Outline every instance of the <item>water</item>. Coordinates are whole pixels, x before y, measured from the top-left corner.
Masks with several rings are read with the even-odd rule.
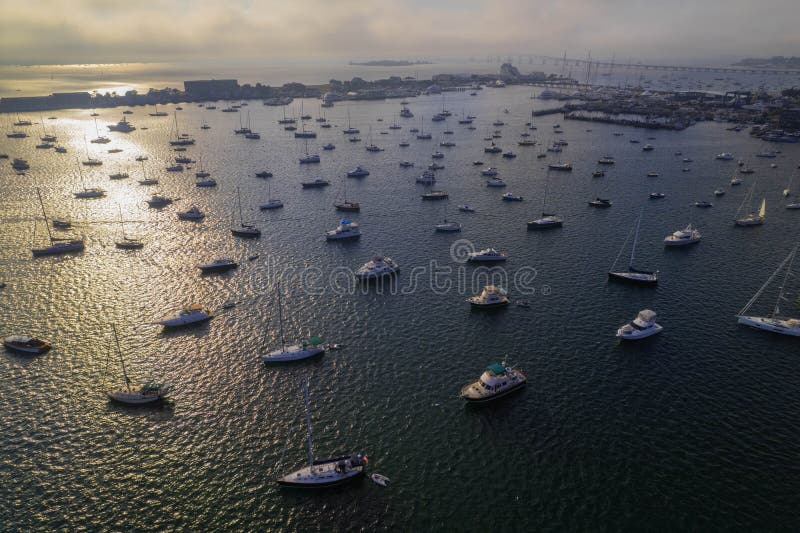
[[[83,136],[97,136],[87,111],[57,111],[57,121],[44,120],[70,153],[34,150],[40,126],[29,127],[30,139],[0,139],[0,151],[29,159],[32,168],[23,178],[0,164],[2,247],[1,335],[30,332],[55,343],[51,353],[33,358],[4,353],[0,359],[2,529],[303,529],[547,530],[562,529],[795,529],[798,521],[798,386],[796,341],[737,326],[734,317],[794,245],[798,212],[784,210],[781,192],[800,161],[800,145],[770,145],[710,122],[679,132],[654,132],[562,120],[563,134],[551,134],[558,115],[537,118],[536,140],[568,139],[562,158],[575,164],[573,173],[551,173],[548,207],[566,219],[562,230],[527,232],[524,222],[540,213],[548,158],[535,159],[542,147],[516,147],[532,105],[527,87],[446,96],[450,111],[478,115],[473,132],[455,120],[432,124],[430,117],[443,106],[441,96],[419,97],[409,103],[417,118],[399,120],[403,130],[389,130],[399,102],[359,102],[324,110],[335,127],[321,132],[308,148],[322,155],[321,165],[298,165],[305,146],[275,124],[283,111],[252,102],[241,110],[263,138],[255,142],[233,135],[239,116],[185,105],[178,125],[198,140],[185,154],[199,158],[220,184],[215,190],[197,189],[192,170],[175,175],[162,170],[177,155],[166,146],[174,119],[149,117],[141,107],[128,117],[138,129],[130,134],[110,134],[114,143],[88,147],[105,165],[82,169],[85,185],[105,187],[109,197],[93,201],[71,199],[81,184],[75,159],[86,157]],[[393,478],[388,490],[366,481],[338,491],[313,494],[281,492],[272,480],[306,461],[301,381],[310,375],[316,456],[368,452],[371,469]],[[471,311],[465,302],[474,268],[452,261],[451,246],[460,239],[510,252],[506,287],[533,305],[488,314]],[[112,323],[116,323],[133,379],[155,378],[174,385],[173,400],[162,408],[134,410],[109,405],[101,391],[121,380],[117,362],[108,359]],[[347,347],[308,364],[264,369],[255,359],[277,336],[275,283],[283,278],[285,330],[291,340],[315,333]],[[472,410],[456,396],[461,386],[504,357],[528,372],[528,388],[501,403]],[[45,239],[35,196],[39,186],[50,216],[69,216],[88,243],[82,255],[31,259],[30,248]],[[644,212],[636,265],[662,271],[655,290],[610,284],[605,274],[643,206]],[[362,239],[355,243],[326,243],[322,235],[341,219],[331,205],[341,194],[344,173],[359,164],[371,171],[369,178],[347,180],[348,197],[361,202]],[[350,288],[347,273],[329,277],[338,268],[355,269],[376,254],[392,255],[402,266],[398,291]],[[150,323],[196,300],[215,309],[230,301],[238,303],[202,327],[166,334]],[[619,345],[613,332],[645,307],[657,310],[665,333],[641,344]],[[415,180],[437,149],[445,153],[439,186],[451,194],[447,202],[421,202]],[[755,179],[757,198],[767,197],[768,222],[759,228],[734,228],[731,220]],[[499,168],[508,191],[525,197],[524,203],[503,203],[471,164],[476,158]],[[688,250],[664,250],[661,239],[690,222],[699,226],[704,241]],[[258,241],[236,240],[230,234],[239,187],[246,218],[264,231]],[[520,154],[513,161],[483,153],[483,139],[498,117],[507,122],[497,143]],[[148,241],[141,252],[116,250],[118,203],[127,221],[126,231]],[[223,276],[199,277],[196,265],[223,255],[238,260],[241,268]],[[737,164],[713,159],[728,150],[756,170],[739,189],[726,186]],[[181,200],[162,210],[147,209],[144,200],[156,190]],[[618,159],[605,178],[590,178],[596,159],[609,153]],[[203,223],[179,222],[176,213],[195,204],[208,214]],[[162,181],[158,188],[140,187],[141,167],[133,158],[147,153],[146,172]],[[432,226],[446,217],[464,224],[462,234],[435,234]],[[342,133],[348,111],[364,142],[350,144]],[[268,182],[284,209],[260,213],[256,206],[268,198]],[[333,181],[326,190],[302,190],[299,181],[320,176]],[[612,198],[613,208],[598,211],[585,205],[595,195]],[[120,109],[100,111],[99,126],[120,120]],[[416,141],[408,129],[421,123],[434,141]],[[752,157],[768,147],[784,151],[774,161]],[[768,311],[775,295],[769,290],[754,311]],[[128,168],[132,179],[111,182],[107,175]],[[370,126],[381,153],[366,153]],[[306,99],[303,110],[318,117],[317,102]],[[710,210],[690,206],[698,198],[715,202]],[[468,201],[477,213],[457,213],[456,205]],[[667,193],[663,201],[646,199],[654,189]],[[269,181],[253,177],[260,169],[275,173]],[[415,161],[416,168],[398,168],[401,159]],[[712,198],[716,187],[728,189],[726,197]],[[640,151],[645,141],[657,146],[653,153]],[[448,136],[457,147],[437,147]],[[695,159],[684,174],[682,157]],[[431,281],[433,270],[451,270]],[[318,150],[330,140],[335,151]]]

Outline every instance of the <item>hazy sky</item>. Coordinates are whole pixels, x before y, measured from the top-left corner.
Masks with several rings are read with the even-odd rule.
[[[545,0],[219,0],[0,0],[0,62],[7,64],[54,64],[237,59],[243,61],[294,58],[415,58],[440,55],[472,55],[536,53],[559,55],[566,49],[571,57],[584,57],[591,48],[593,56],[644,59],[800,55],[800,0]]]

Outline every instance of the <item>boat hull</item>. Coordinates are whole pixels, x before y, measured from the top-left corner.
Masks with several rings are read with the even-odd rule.
[[[263,356],[259,357],[260,361],[265,364],[286,363],[304,360],[316,357],[323,355],[325,351],[323,348],[314,347],[295,350],[277,350]]]
[[[790,322],[786,320],[775,319],[766,317],[740,316],[737,323],[754,328],[774,333],[797,337],[800,337],[800,323],[796,322]]]
[[[622,272],[609,272],[608,274],[609,278],[613,280],[632,284],[645,285],[653,285],[657,284],[657,273]]]
[[[498,400],[522,389],[528,381],[526,380],[516,384],[501,392],[490,396],[477,398],[462,395],[462,398],[469,404],[482,404]]]

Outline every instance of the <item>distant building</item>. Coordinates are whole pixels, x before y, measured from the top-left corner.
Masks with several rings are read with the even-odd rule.
[[[90,107],[91,101],[91,95],[87,92],[72,92],[68,93],[52,93],[52,100],[55,106],[59,108],[66,108],[70,107],[77,108],[85,108]]]
[[[21,97],[9,97],[0,99],[0,112],[14,112],[41,111],[53,109],[78,108],[87,108],[91,107],[91,95],[86,92],[76,92],[74,93],[55,93],[49,96]]]
[[[240,87],[237,80],[232,79],[226,80],[200,80],[184,81],[184,89],[187,96],[198,98],[227,98],[236,97],[240,91]]]

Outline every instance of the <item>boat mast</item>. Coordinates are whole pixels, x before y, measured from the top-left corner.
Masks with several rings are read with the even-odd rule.
[[[53,240],[52,234],[49,227],[49,224],[43,202],[40,192],[39,188],[36,189],[37,194],[40,204],[42,210],[43,216],[50,241],[52,242]]]
[[[128,378],[125,366],[124,359],[122,355],[120,346],[115,326],[112,322],[112,329],[118,353],[121,363],[124,379],[125,379],[126,387],[129,393],[131,392],[130,385],[130,379]]]
[[[635,230],[635,234],[632,246],[632,250],[630,259],[629,264],[629,268],[633,266],[633,263],[637,244],[641,221],[643,214],[643,208],[637,221],[636,229]]]
[[[285,342],[283,329],[282,312],[282,296],[280,288],[280,284],[277,284],[278,302],[279,324],[279,331],[281,342],[282,350],[286,351],[285,350]]]
[[[237,188],[237,194],[238,202],[237,200],[240,219],[240,223],[243,227],[244,224],[243,219],[242,208],[240,191],[240,187],[238,185]]]
[[[309,394],[308,388],[308,384],[307,382],[303,384],[303,389],[305,397],[305,404],[307,423],[308,454],[309,456],[309,464],[313,469],[314,460],[312,442],[312,430],[311,426]]]
[[[780,311],[779,307],[781,299],[783,299],[783,295],[786,283],[790,274],[795,255],[797,251],[798,246],[797,244],[791,253],[790,252],[789,258],[789,262],[786,269],[786,273],[778,295],[774,309],[771,317],[777,317]]]
[[[737,314],[736,316],[740,316],[744,315],[760,296],[766,288],[778,274],[790,259],[792,260],[797,250],[797,244],[794,250],[784,260],[756,293]]]
[[[549,178],[549,174],[550,172],[548,168],[545,179],[545,184],[543,200],[542,207],[542,217],[547,216],[547,214],[545,210],[546,206],[546,202],[548,190]]]

